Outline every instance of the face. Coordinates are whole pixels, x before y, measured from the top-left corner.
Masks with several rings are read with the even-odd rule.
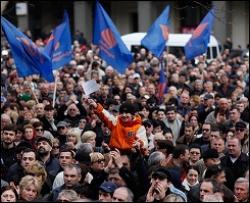
[[[69,134],[68,136],[67,134],[67,141],[70,142],[74,143],[75,145],[77,142],[77,137],[74,135]]]
[[[11,190],[7,190],[3,192],[1,196],[1,202],[16,202],[16,197],[15,193]]]
[[[100,159],[94,162],[92,162],[91,167],[92,169],[96,171],[100,171],[104,169],[105,163],[105,159],[103,158],[104,159]]]
[[[185,133],[185,137],[190,138],[193,136],[193,128],[191,127],[185,127],[184,132]]]
[[[230,111],[230,115],[229,113],[230,120],[235,121],[237,121],[240,117],[240,113],[237,109],[233,109]]]
[[[69,107],[68,112],[70,116],[75,117],[78,113],[79,110],[78,109],[76,105],[72,105],[70,106]]]
[[[205,123],[202,127],[202,133],[204,138],[208,139],[210,135],[211,126],[206,124]]]
[[[13,131],[5,130],[3,133],[3,142],[7,145],[9,145],[13,143],[16,137],[16,135],[15,131]]]
[[[225,142],[221,139],[214,139],[211,143],[211,148],[216,150],[218,153],[222,153],[225,149]]]
[[[86,125],[86,120],[85,119],[81,119],[79,122],[79,127],[80,129],[84,129]]]
[[[33,152],[26,152],[28,153],[23,153],[21,160],[21,166],[24,168],[26,168],[33,165],[34,164],[36,160],[35,153]]]
[[[127,122],[132,121],[133,117],[134,116],[130,113],[126,113],[124,112],[119,115],[121,115],[121,119],[123,122]]]
[[[198,124],[198,122],[197,117],[193,116],[190,118],[190,122],[192,126],[196,127]]]
[[[157,116],[158,116],[158,120],[159,120],[163,121],[165,118],[166,117],[164,112],[162,111],[158,111]]]
[[[38,152],[42,154],[45,153],[49,152],[53,149],[52,148],[47,141],[41,141],[37,143],[37,148]]]
[[[112,201],[112,197],[110,193],[105,192],[101,190],[99,192],[99,201],[104,202],[111,202]]]
[[[167,191],[169,187],[169,183],[167,179],[162,177],[159,177],[155,176],[157,177],[152,177],[151,180],[151,184],[153,188],[153,193],[156,193],[154,194],[155,198],[155,199],[159,200],[159,188],[161,188],[161,190],[166,191]]]
[[[239,140],[243,140],[245,136],[246,130],[246,128],[241,128],[237,127],[236,129],[235,127],[235,134],[236,136]]]
[[[202,183],[200,187],[200,200],[203,201],[205,195],[212,194],[213,194],[213,186],[211,182],[202,182]]]
[[[229,139],[227,145],[228,152],[231,157],[237,157],[239,156],[241,152],[241,148],[239,144],[239,141],[236,139]]]
[[[67,131],[67,128],[65,126],[61,126],[57,128],[59,134],[62,135],[66,135]]]
[[[94,136],[92,137],[91,137],[85,142],[90,143],[94,148],[96,144],[96,139],[95,141],[96,137]]]
[[[35,128],[36,136],[37,136],[40,137],[38,136],[42,137],[44,133],[44,130],[42,126],[39,126]]]
[[[247,200],[249,196],[249,193],[248,188],[246,183],[235,183],[234,189],[234,193],[238,200],[241,201]]]
[[[108,179],[108,181],[112,182],[118,186],[118,187],[125,186],[126,186],[126,184],[119,174],[117,173],[113,174],[109,174]]]
[[[31,140],[35,137],[34,136],[33,128],[26,128],[24,132],[24,136],[27,140]]]
[[[191,148],[190,151],[190,160],[194,163],[198,161],[200,159],[201,155],[200,149],[196,148]]]
[[[38,115],[40,116],[44,115],[44,106],[41,102],[40,104],[37,104],[35,109],[36,109],[37,116]]]
[[[52,119],[54,114],[54,110],[46,110],[45,113],[45,117],[49,120],[51,120]]]
[[[20,191],[20,195],[22,198],[23,199],[27,201],[33,201],[37,196],[38,192],[34,185],[32,184],[31,184],[21,189],[23,190]]]
[[[190,155],[189,150],[186,149],[185,152],[186,153],[180,156],[180,158],[183,160],[181,161],[188,162],[189,162]]]
[[[71,188],[76,185],[78,184],[81,179],[81,175],[78,174],[76,169],[74,168],[70,169],[72,168],[67,168],[67,166],[64,170],[64,180],[66,187]]]
[[[121,188],[119,189],[120,188],[116,189],[114,193],[112,198],[112,202],[127,202],[128,196],[127,191]]]
[[[71,163],[73,163],[73,158],[71,152],[61,152],[59,156],[59,163],[62,168],[64,168],[65,165]]]
[[[221,171],[221,174],[220,172],[216,178],[216,182],[218,182],[220,184],[224,184],[226,181],[226,175],[224,171]]]
[[[171,133],[165,133],[164,135],[166,139],[167,140],[173,142],[173,134]]]
[[[167,119],[169,122],[173,122],[176,118],[176,112],[174,111],[168,111],[166,115]]]
[[[220,131],[211,131],[210,135],[210,139],[212,142],[212,140],[220,138]]]
[[[187,180],[190,185],[193,185],[197,182],[198,178],[198,172],[197,171],[193,169],[189,169],[187,176]]]

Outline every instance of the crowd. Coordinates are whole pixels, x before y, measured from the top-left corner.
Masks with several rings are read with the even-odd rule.
[[[167,87],[163,97],[158,97],[160,66],[160,61],[144,48],[140,48],[134,55],[134,61],[126,70],[125,74],[120,74],[98,56],[98,48],[88,44],[81,34],[74,35],[73,46],[73,57],[70,62],[55,73],[57,79],[55,83],[48,83],[36,75],[23,78],[19,78],[7,41],[2,41],[1,74],[1,201],[16,201],[87,202],[91,201],[118,202],[249,202],[249,58],[231,55],[229,49],[224,49],[218,58],[208,62],[204,56],[200,56],[194,61],[186,61],[184,56],[178,58],[164,51],[163,56],[164,68],[167,79]],[[94,79],[100,86],[100,90],[88,96],[83,93],[82,82]],[[42,49],[46,42],[40,39],[35,42]],[[56,85],[56,94],[54,103],[54,85]]]

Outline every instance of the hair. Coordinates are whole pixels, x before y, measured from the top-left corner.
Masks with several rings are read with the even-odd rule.
[[[96,137],[96,133],[93,131],[89,130],[85,132],[84,132],[81,137],[81,139],[82,143],[86,143],[90,138]]]
[[[90,155],[91,163],[93,163],[101,159],[105,159],[104,158],[103,154],[102,154],[98,152],[94,152],[90,153]]]
[[[115,190],[119,189],[120,190],[121,189],[126,191],[128,195],[127,198],[126,202],[133,202],[134,196],[133,192],[127,187],[122,187],[124,186],[118,188]]]
[[[216,178],[220,173],[224,171],[224,170],[221,166],[215,165],[208,167],[205,173],[204,179],[205,178]]]
[[[200,174],[200,172],[198,166],[194,165],[193,166],[189,166],[187,169],[187,172],[192,169],[196,171],[197,171],[198,174]]]
[[[78,176],[81,176],[82,171],[81,167],[77,164],[66,164],[64,167],[64,171],[66,168],[71,169],[76,169],[77,171]]]
[[[161,152],[160,151],[156,151],[152,153],[151,153],[148,159],[148,165],[150,166],[155,165],[159,165],[160,163],[160,161],[165,159],[165,155]]]
[[[23,130],[24,128],[24,132],[27,128],[32,128],[33,130],[33,128],[32,124],[26,124],[25,126],[24,124]]]
[[[67,134],[67,138],[68,140],[68,136],[71,135],[76,137],[76,142],[78,143],[76,143],[77,145],[80,141],[80,134],[81,132],[76,129],[73,128],[69,130]]]
[[[1,195],[6,191],[11,190],[15,195],[16,201],[18,198],[18,194],[15,188],[12,186],[6,185],[8,186],[3,186],[1,189]]]
[[[246,190],[249,190],[249,180],[248,179],[243,177],[239,177],[235,182],[234,185],[237,183],[245,183],[246,184],[248,189]]]
[[[39,195],[41,188],[41,186],[38,181],[35,177],[30,175],[25,175],[27,176],[24,176],[21,180],[19,184],[20,190],[20,192],[28,186],[32,184],[34,185],[36,190],[37,190],[37,196]]]
[[[15,135],[17,133],[17,129],[16,125],[12,124],[6,126],[4,126],[3,131],[3,132],[6,131],[11,131],[15,132]]]
[[[69,190],[65,189],[61,191],[58,196],[57,199],[58,200],[63,196],[67,198],[69,201],[69,202],[74,201],[79,199],[78,194],[77,195],[76,191],[72,190]]]
[[[45,182],[47,178],[47,173],[45,167],[42,165],[37,161],[35,163],[26,169],[25,169],[27,174],[30,175],[42,175],[42,183],[46,183]]]
[[[163,200],[163,202],[185,202],[185,201],[180,195],[176,194],[170,194],[166,196]]]
[[[35,155],[35,159],[38,160],[38,155],[36,151],[30,148],[25,148],[22,152],[22,157],[24,153],[26,153],[33,152]]]
[[[73,157],[71,158],[75,158],[75,154],[76,155],[74,151],[68,148],[61,148],[59,152],[59,156],[60,158],[60,154],[63,152],[70,152],[71,156]]]
[[[221,192],[221,187],[220,189],[219,184],[213,179],[209,178],[207,179],[203,179],[202,183],[205,182],[210,182],[212,184],[213,188],[213,193],[220,192]]]
[[[173,158],[177,159],[178,157],[179,159],[180,155],[185,154],[185,152],[188,148],[188,146],[181,144],[179,145],[177,145],[173,151]]]
[[[42,126],[44,129],[44,126],[42,122],[38,121],[33,123],[33,127],[36,128]]]

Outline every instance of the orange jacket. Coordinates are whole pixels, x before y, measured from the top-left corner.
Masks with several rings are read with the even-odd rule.
[[[141,117],[138,115],[135,116],[134,121],[123,123],[120,117],[121,116],[115,117],[106,110],[105,110],[101,104],[98,104],[97,109],[96,107],[95,112],[98,116],[107,126],[111,131],[111,136],[109,146],[112,148],[116,148],[120,150],[130,150],[132,147],[133,142],[136,140],[140,142],[140,150],[143,154],[147,151],[148,145],[145,128],[142,124]]]

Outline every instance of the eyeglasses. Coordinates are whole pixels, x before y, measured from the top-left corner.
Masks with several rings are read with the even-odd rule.
[[[239,131],[242,132],[246,129],[242,128],[236,128],[235,131]]]
[[[189,153],[191,153],[191,154],[195,155],[199,155],[201,153],[193,151]]]
[[[41,128],[37,128],[34,130],[39,131],[43,131],[45,130]]]
[[[101,159],[99,160],[92,162],[94,163],[101,163],[105,161],[105,159]]]
[[[76,109],[69,109],[69,111],[76,111]]]
[[[53,149],[59,149],[61,147],[57,146],[53,146]]]

